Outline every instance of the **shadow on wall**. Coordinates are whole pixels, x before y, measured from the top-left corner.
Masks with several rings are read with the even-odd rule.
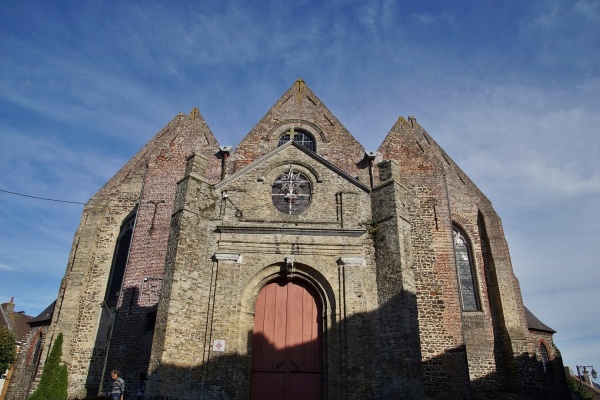
[[[513,359],[514,368],[504,368],[469,383],[465,347],[449,349],[425,361],[418,361],[414,370],[408,370],[401,365],[411,365],[412,360],[406,361],[406,354],[421,354],[413,348],[412,353],[400,354],[388,350],[396,345],[392,342],[414,342],[414,338],[407,337],[405,321],[390,322],[389,316],[403,315],[397,304],[406,304],[406,299],[414,300],[414,295],[398,294],[375,312],[356,314],[333,326],[323,334],[321,363],[315,363],[315,346],[321,346],[313,341],[283,349],[274,347],[272,341],[260,334],[247,333],[248,349],[256,349],[256,343],[261,343],[263,357],[253,359],[251,354],[211,352],[202,363],[187,366],[162,364],[149,377],[146,399],[180,400],[189,399],[223,400],[254,399],[266,400],[355,399],[514,399],[569,399],[561,361],[558,357],[545,367],[532,355],[525,354]],[[148,368],[151,342],[142,337],[139,342],[149,347],[142,353],[121,346],[119,357],[112,359],[105,372],[105,384],[110,383],[109,372],[114,367],[121,370],[126,381],[128,396],[133,398],[140,369],[132,361],[143,358]],[[90,373],[88,377],[88,398],[95,398],[101,375]],[[522,371],[524,387],[517,388],[506,375],[512,370]],[[344,333],[360,337],[361,348],[344,345]],[[422,392],[414,389],[414,379],[423,382]],[[395,361],[399,368],[386,367]],[[140,312],[154,309],[139,307]]]
[[[94,398],[102,385],[102,392],[108,392],[111,383],[110,374],[111,369],[117,369],[128,378],[129,389],[131,386],[132,378],[137,380],[140,373],[148,370],[155,324],[157,305],[143,306],[138,288],[137,287],[124,288],[122,306],[115,310],[103,305],[102,313],[85,385],[88,398]]]

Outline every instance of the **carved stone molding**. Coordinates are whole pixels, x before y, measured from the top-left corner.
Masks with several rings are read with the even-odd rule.
[[[232,261],[238,263],[236,264],[241,264],[243,260],[243,256],[241,254],[231,253],[219,253],[215,252],[212,258],[216,261]]]
[[[365,258],[359,257],[340,257],[337,262],[339,266],[340,265],[352,267],[354,266],[359,267],[364,267],[366,266],[366,262]]]
[[[295,274],[294,257],[290,255],[286,255],[284,259],[285,263],[285,267],[284,272],[288,280],[292,280],[294,278]]]

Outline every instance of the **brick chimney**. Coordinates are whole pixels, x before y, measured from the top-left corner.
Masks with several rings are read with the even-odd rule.
[[[14,305],[15,307],[14,301],[14,297],[11,297],[11,299],[9,303],[3,303],[2,306],[3,310],[8,311],[6,312],[10,313],[14,312]]]

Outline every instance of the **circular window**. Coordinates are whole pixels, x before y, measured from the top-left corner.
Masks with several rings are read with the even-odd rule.
[[[309,206],[311,199],[311,185],[309,179],[300,172],[295,170],[290,166],[289,171],[281,175],[272,183],[272,200],[275,207],[280,211],[289,215],[295,215],[299,214]]]
[[[297,142],[304,147],[314,152],[315,152],[316,148],[315,139],[311,134],[306,131],[301,129],[295,130],[292,128],[283,134],[279,139],[278,143],[278,147],[284,144],[291,139]]]

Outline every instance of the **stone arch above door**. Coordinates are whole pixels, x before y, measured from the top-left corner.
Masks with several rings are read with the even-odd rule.
[[[287,279],[285,257],[281,256],[281,262],[276,262],[259,269],[242,286],[239,306],[238,335],[238,341],[236,345],[240,352],[248,356],[247,360],[248,384],[250,381],[252,346],[252,336],[255,312],[255,305],[260,292],[268,283],[282,279]],[[323,359],[330,357],[326,354],[332,354],[335,350],[327,332],[331,331],[336,324],[337,305],[338,301],[331,283],[316,269],[305,264],[295,262],[292,281],[301,281],[312,287],[322,307],[322,327],[324,339],[323,344]],[[323,389],[326,394],[329,389],[327,386]]]
[[[335,313],[337,301],[332,286],[324,276],[317,270],[307,265],[300,263],[295,263],[294,279],[304,280],[314,287],[320,299],[323,309],[323,317],[325,320],[325,329],[336,321],[330,320]],[[247,282],[240,298],[241,303],[240,308],[243,314],[253,316],[256,299],[261,289],[270,282],[276,280],[285,276],[286,263],[284,257],[282,257],[282,262],[269,265],[260,270]],[[249,324],[245,324],[250,332],[252,329],[252,318],[250,318]]]

